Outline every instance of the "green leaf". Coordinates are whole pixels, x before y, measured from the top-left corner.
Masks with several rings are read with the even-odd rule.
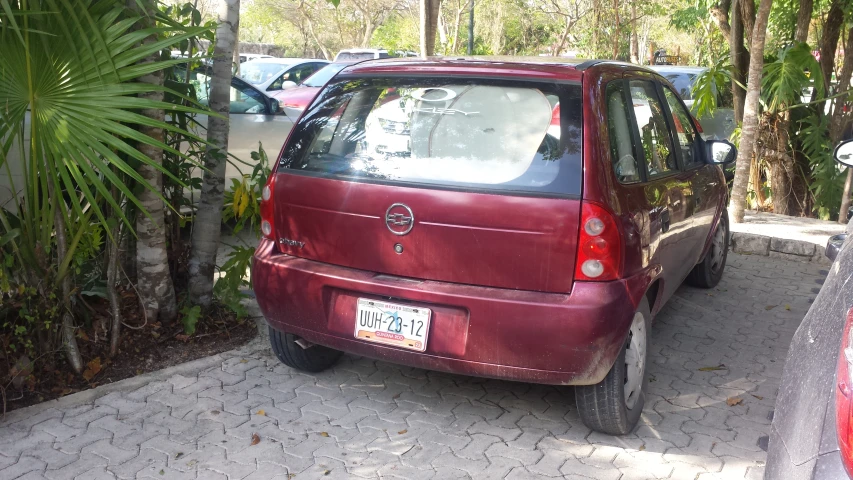
[[[188,335],[192,335],[195,333],[198,322],[201,317],[201,307],[196,305],[196,306],[182,308],[180,312],[182,315],[181,321],[183,325],[185,334]]]

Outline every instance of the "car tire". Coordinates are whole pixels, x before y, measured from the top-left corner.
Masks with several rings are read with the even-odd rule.
[[[295,335],[278,331],[269,326],[270,343],[274,353],[282,363],[292,368],[302,371],[316,373],[327,369],[336,363],[341,356],[343,352],[319,345],[313,345],[308,348],[304,348],[295,342],[300,338]]]
[[[728,248],[730,237],[729,223],[727,211],[723,210],[718,224],[713,236],[710,248],[701,262],[695,266],[688,276],[686,282],[691,286],[708,289],[716,286],[722,278],[726,264]]]
[[[644,297],[633,317],[629,333],[615,362],[605,378],[599,384],[574,387],[578,411],[582,421],[589,429],[612,435],[624,435],[630,433],[638,422],[644,406],[644,393],[646,386],[646,370],[651,321],[651,315],[648,300]],[[630,367],[626,359],[635,362]]]

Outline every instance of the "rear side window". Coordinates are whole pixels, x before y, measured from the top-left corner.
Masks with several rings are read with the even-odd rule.
[[[617,178],[621,183],[632,183],[641,181],[640,167],[634,154],[635,151],[631,131],[630,121],[624,98],[624,83],[620,81],[613,81],[606,86],[607,124],[611,150],[611,157]]]
[[[649,178],[668,174],[678,169],[675,153],[661,102],[657,95],[655,84],[650,81],[638,80],[630,80],[630,94],[632,101],[643,152]]]
[[[280,159],[282,167],[310,174],[345,179],[464,189],[567,195],[580,195],[582,169],[581,148],[582,115],[580,86],[537,83],[463,79],[359,78],[341,80],[326,87],[312,107],[297,125]]]

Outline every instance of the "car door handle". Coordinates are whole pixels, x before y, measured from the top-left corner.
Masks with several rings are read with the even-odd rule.
[[[661,229],[664,234],[669,230],[671,223],[671,218],[669,209],[665,209],[660,213],[661,225]]]

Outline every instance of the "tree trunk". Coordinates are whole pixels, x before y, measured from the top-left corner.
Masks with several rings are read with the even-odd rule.
[[[113,241],[108,240],[107,249],[107,258],[106,262],[107,274],[107,280],[106,290],[110,308],[109,308],[111,320],[110,333],[110,357],[114,357],[118,352],[122,324],[122,320],[118,295],[115,287],[119,260],[119,255],[120,229],[118,225],[112,228],[113,236]]]
[[[428,57],[434,55],[435,40],[440,2],[440,0],[420,0],[420,42],[421,56]]]
[[[738,83],[745,85],[745,79],[748,66],[749,57],[744,44],[744,26],[741,13],[740,0],[734,0],[731,11],[731,34],[729,43],[731,52],[732,74],[733,81],[732,83],[733,105],[736,124],[741,124],[743,120],[746,91]]]
[[[825,87],[828,91],[834,65],[836,52],[842,24],[844,20],[844,12],[842,8],[842,0],[832,0],[823,31],[820,42],[820,65]],[[818,112],[823,112],[825,101],[817,104]],[[817,90],[814,90],[811,101],[817,100]]]
[[[728,42],[730,42],[731,32],[731,26],[729,22],[729,11],[732,4],[732,0],[724,0],[710,9],[710,12],[714,21],[717,25],[724,38]]]
[[[615,19],[615,32],[613,36],[613,52],[612,59],[617,60],[619,55],[620,31],[619,1],[620,0],[613,0],[613,8]]]
[[[565,47],[566,42],[571,28],[571,20],[568,16],[564,17],[565,23],[563,31],[561,34],[560,39],[558,45],[554,51],[552,56],[559,57]]]
[[[240,0],[221,0],[218,15],[219,24],[216,33],[209,101],[210,109],[220,114],[222,118],[210,116],[208,121],[207,140],[212,144],[206,148],[204,159],[205,170],[203,176],[198,212],[193,226],[191,255],[189,262],[189,297],[194,303],[204,306],[210,305],[213,298],[214,276],[222,222],[222,212],[226,162],[228,146],[231,75],[231,65],[234,46],[239,26]]]
[[[637,26],[637,19],[636,0],[631,0],[631,26],[630,49],[630,62],[636,64],[640,64],[638,35]]]
[[[79,374],[83,371],[83,360],[75,336],[75,324],[71,306],[72,284],[72,279],[69,271],[60,283],[62,297],[61,320],[61,337],[67,360],[75,372]],[[67,217],[61,193],[56,191],[52,182],[48,182],[49,195],[54,205],[54,227],[56,231],[56,251],[58,259],[65,259],[68,247],[65,220]]]
[[[744,212],[752,153],[757,134],[758,124],[759,97],[761,85],[766,32],[772,0],[761,0],[753,31],[750,52],[749,78],[744,113],[740,144],[737,160],[736,170],[729,208],[735,223],[742,223],[744,218]],[[751,0],[745,0],[746,4]]]
[[[177,316],[177,306],[174,287],[169,267],[165,225],[165,206],[161,197],[163,185],[162,172],[152,165],[140,165],[137,172],[153,188],[143,190],[138,196],[143,212],[138,213],[136,221],[137,245],[136,252],[137,274],[137,289],[142,307],[148,320],[152,322],[160,321],[166,324],[173,322]],[[140,25],[144,28],[153,28],[157,5],[151,0],[139,1],[129,0],[127,5],[143,16]],[[137,149],[155,164],[162,165],[163,152],[160,148],[140,143]],[[161,142],[165,141],[163,129],[140,125],[138,129],[140,133]],[[159,71],[140,78],[140,81],[158,86],[163,86],[163,72]],[[141,111],[142,115],[160,122],[165,120],[165,110],[146,109]],[[164,97],[162,91],[140,95],[148,99],[162,102]],[[158,51],[139,63],[150,63],[160,60]],[[156,34],[145,38],[144,43],[154,43],[157,39]],[[140,11],[140,4],[144,10]]]
[[[848,123],[852,120],[849,111],[846,115],[843,111],[844,104],[850,106],[850,102],[846,101],[847,96],[841,96],[833,100],[832,118],[830,124],[830,139],[833,145],[840,141],[843,133]],[[839,78],[839,83],[838,92],[844,92],[850,88],[850,80],[853,73],[853,27],[847,32],[847,38],[844,49],[845,55]],[[850,198],[851,182],[853,182],[853,169],[847,168],[847,175],[843,192],[838,222],[847,224],[847,212],[850,206]]]
[[[800,0],[799,11],[798,9],[795,37],[796,42],[806,43],[807,42],[813,7],[813,0]]]
[[[738,4],[740,5],[741,20],[744,27],[744,32],[746,40],[746,44],[750,46],[751,49],[753,31],[755,30],[756,13],[754,0],[738,0]]]

